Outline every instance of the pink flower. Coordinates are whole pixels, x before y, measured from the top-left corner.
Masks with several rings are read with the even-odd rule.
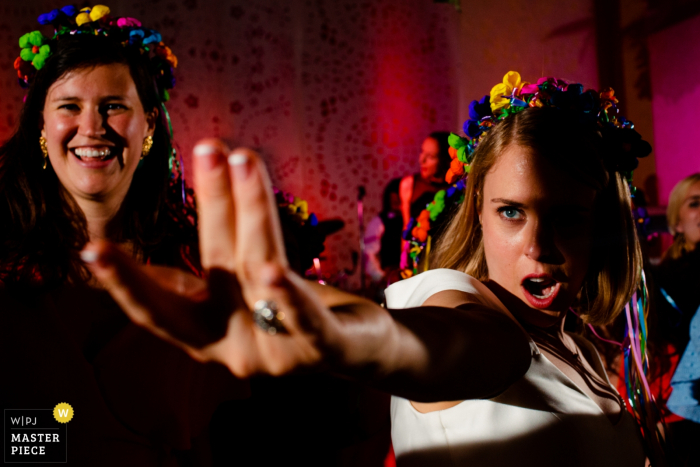
[[[117,19],[117,26],[121,28],[126,27],[141,27],[142,23],[138,20],[134,18],[126,17],[122,17]]]

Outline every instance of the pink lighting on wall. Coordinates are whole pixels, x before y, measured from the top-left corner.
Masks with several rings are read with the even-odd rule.
[[[700,116],[697,111],[700,101],[700,16],[697,16],[650,36],[649,41],[652,90],[652,106],[659,195],[659,203],[666,206],[671,189],[676,183],[689,174],[700,171]]]

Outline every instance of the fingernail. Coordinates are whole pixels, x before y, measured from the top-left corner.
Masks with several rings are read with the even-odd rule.
[[[216,148],[212,145],[206,144],[201,144],[194,147],[194,155],[200,157],[207,156],[215,153],[216,152]]]
[[[213,169],[216,165],[217,166],[220,160],[219,157],[218,150],[215,146],[207,144],[202,144],[195,146],[193,151],[194,155],[201,161],[199,166],[207,170]]]
[[[234,173],[234,177],[239,180],[243,180],[247,178],[250,172],[250,167],[248,162],[249,158],[246,154],[239,152],[235,152],[230,154],[228,158],[228,162],[232,169]]]
[[[98,256],[97,252],[88,250],[84,250],[80,252],[80,257],[84,262],[89,263],[93,263],[97,260]]]

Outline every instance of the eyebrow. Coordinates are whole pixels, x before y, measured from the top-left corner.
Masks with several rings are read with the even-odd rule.
[[[55,98],[51,99],[52,102],[73,102],[82,100],[78,97],[74,96],[62,96]],[[120,101],[126,99],[125,96],[117,95],[110,95],[102,98],[101,100],[105,101],[110,100],[116,100]]]
[[[686,198],[685,201],[696,200],[700,199],[700,195],[693,195]]]
[[[494,203],[502,204],[515,207],[520,209],[527,206],[523,203],[503,198],[495,198],[490,201]],[[576,209],[577,210],[583,212],[589,211],[590,209],[578,204],[572,203],[574,204],[565,204],[556,206],[556,208]]]
[[[502,198],[495,198],[490,201],[493,203],[497,203],[509,205],[520,208],[525,206],[525,204],[511,200]]]

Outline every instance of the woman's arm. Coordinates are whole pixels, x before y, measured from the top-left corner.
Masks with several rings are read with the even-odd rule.
[[[530,350],[528,338],[516,323],[499,311],[482,306],[468,293],[453,290],[440,292],[430,297],[422,307],[396,310],[386,310],[367,300],[330,287],[310,283],[322,302],[334,310],[342,325],[344,356],[340,366],[333,371],[371,382],[373,386],[415,401],[459,400],[489,397],[501,392],[525,373],[530,365]]]
[[[413,188],[414,180],[412,174],[404,177],[401,181],[400,185],[399,192],[401,203],[401,209],[403,220],[403,228],[406,228],[410,219],[410,208],[411,200],[413,192]]]
[[[115,247],[104,243],[90,246],[85,256],[93,272],[135,322],[188,351],[196,359],[221,361],[237,376],[245,377],[260,373],[279,375],[297,371],[330,371],[367,382],[385,391],[420,401],[448,400],[487,397],[501,390],[526,371],[530,359],[527,341],[518,327],[499,313],[468,301],[468,297],[442,293],[430,306],[394,311],[388,311],[365,299],[303,280],[287,268],[274,207],[274,200],[263,165],[253,153],[239,153],[225,171],[221,153],[195,156],[194,163],[198,203],[202,257],[207,274],[206,281],[172,269],[138,265]],[[250,311],[259,299],[274,301],[284,314],[284,329],[276,335],[270,335],[257,327]]]

